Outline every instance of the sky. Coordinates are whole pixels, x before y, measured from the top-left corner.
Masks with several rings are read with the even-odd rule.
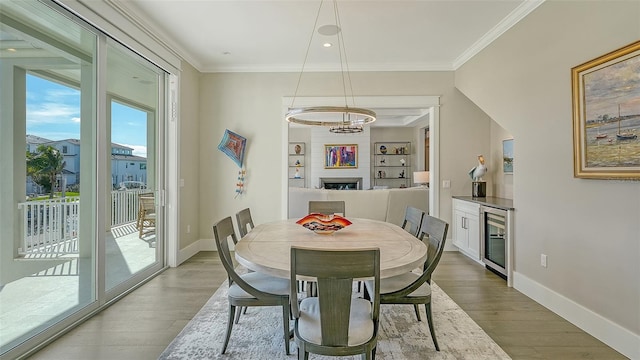
[[[640,54],[633,57],[608,65],[585,74],[584,79],[584,95],[587,100],[586,105],[586,120],[595,120],[604,115],[611,117],[618,117],[618,105],[620,105],[620,115],[623,116],[640,114]]]
[[[80,91],[72,88],[31,75],[27,75],[27,134],[34,135],[52,140],[75,139],[80,139]],[[147,131],[146,120],[146,113],[128,106],[113,102],[112,107],[112,118],[111,141],[134,149],[132,154],[146,157],[146,137]]]

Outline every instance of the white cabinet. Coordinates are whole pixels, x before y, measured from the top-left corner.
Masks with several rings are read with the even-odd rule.
[[[474,260],[481,262],[480,251],[480,224],[479,220],[480,208],[479,204],[467,201],[457,199],[453,199],[453,244],[462,252]]]

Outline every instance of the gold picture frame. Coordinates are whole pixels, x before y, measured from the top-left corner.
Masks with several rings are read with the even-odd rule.
[[[573,126],[574,154],[574,177],[579,178],[604,179],[640,179],[640,77],[640,41],[639,41],[572,68]]]
[[[358,167],[358,144],[324,144],[324,169],[354,169]]]

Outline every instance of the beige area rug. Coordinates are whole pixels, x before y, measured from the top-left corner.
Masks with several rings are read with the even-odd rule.
[[[381,305],[381,317],[376,359],[386,360],[413,359],[411,360],[438,359],[493,360],[510,358],[463,310],[434,283],[433,288],[432,308],[436,332],[441,350],[436,352],[430,336],[423,307],[421,307],[423,321],[417,322],[412,305]],[[228,310],[227,293],[228,286],[225,282],[158,358],[164,360],[176,359],[185,360],[216,359],[297,359],[297,348],[292,338],[291,343],[291,355],[285,355],[281,324],[281,311],[279,307],[253,307],[241,316],[239,324],[234,325],[230,340],[225,355],[220,354],[224,339],[227,323]],[[333,358],[310,354],[310,359],[337,359]],[[358,355],[339,359],[361,359]]]

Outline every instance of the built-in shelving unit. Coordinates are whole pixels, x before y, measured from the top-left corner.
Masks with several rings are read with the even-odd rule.
[[[306,160],[305,153],[305,142],[290,142],[288,146],[288,177],[289,187],[306,187],[305,164]]]
[[[372,165],[373,173],[372,172],[373,186],[376,187],[402,188],[411,186],[411,178],[412,174],[411,167],[411,142],[374,142]]]

